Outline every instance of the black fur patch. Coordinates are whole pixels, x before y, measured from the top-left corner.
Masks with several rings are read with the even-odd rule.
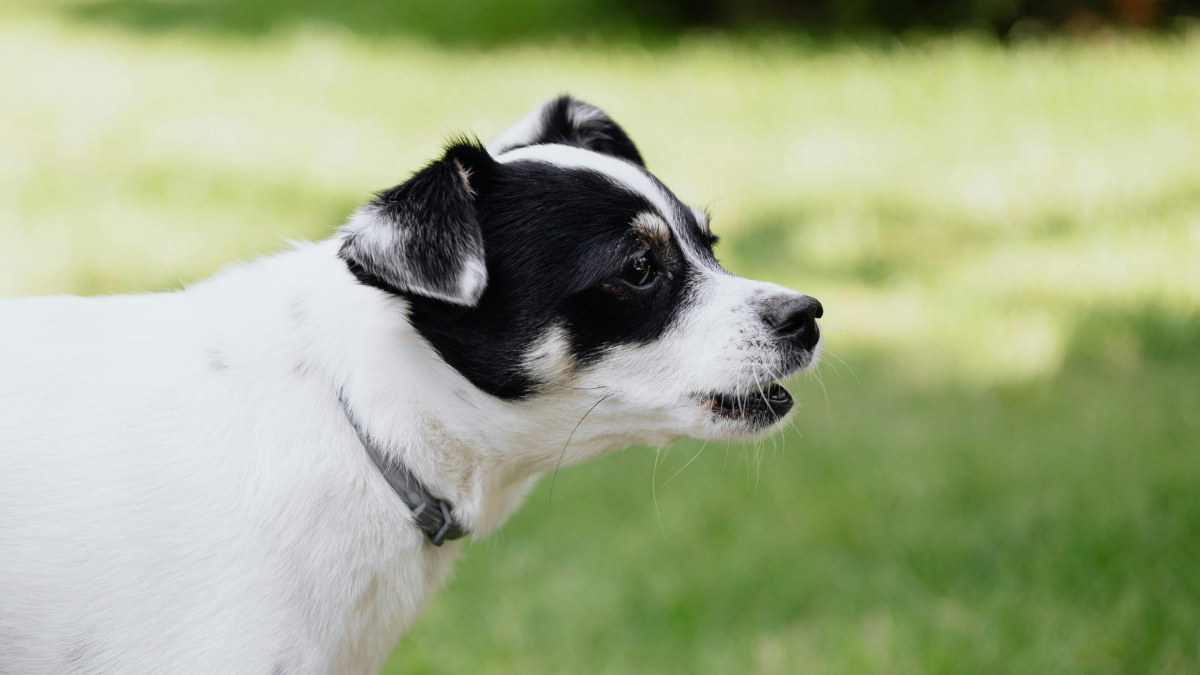
[[[447,362],[482,390],[511,401],[535,393],[539,384],[526,365],[531,350],[555,325],[564,328],[574,362],[584,368],[614,345],[647,343],[661,336],[687,300],[694,273],[675,241],[662,248],[650,247],[634,232],[633,221],[639,213],[656,211],[645,198],[622,187],[604,175],[585,169],[569,169],[532,161],[493,165],[487,189],[476,196],[477,217],[482,229],[490,284],[476,307],[461,310],[429,297],[411,296],[411,322]],[[617,277],[630,259],[648,250],[657,271],[654,283],[639,289]]]
[[[435,296],[460,305],[472,305],[478,297],[463,295],[461,281],[469,263],[483,261],[483,241],[473,202],[476,185],[483,180],[472,176],[487,176],[494,160],[478,142],[460,141],[449,146],[441,159],[432,162],[404,183],[380,193],[359,210],[368,216],[369,222],[346,238],[340,253],[351,271],[362,283],[400,294],[410,293]]]
[[[636,146],[622,128],[598,108],[567,95],[563,95],[546,104],[542,109],[540,129],[534,138],[523,144],[510,147],[505,149],[543,144],[560,144],[573,146],[624,159],[644,167],[644,161]]]
[[[367,205],[376,227],[397,228],[396,244],[377,251],[371,245],[394,240],[351,233],[340,253],[359,281],[409,299],[411,323],[445,361],[481,390],[510,401],[534,394],[541,384],[527,362],[534,347],[556,327],[564,330],[573,364],[585,368],[615,345],[648,343],[660,337],[690,298],[696,275],[680,247],[684,246],[716,265],[706,236],[690,209],[675,201],[665,219],[687,222],[685,241],[647,242],[633,228],[636,215],[658,211],[646,198],[590,169],[561,167],[532,160],[498,164],[478,142],[459,142],[405,183],[384,192]],[[640,153],[622,129],[598,109],[564,95],[542,107],[536,137],[523,145],[562,143],[613,156],[644,166]],[[487,285],[480,296],[469,302],[455,296],[463,264],[479,255],[486,265]],[[619,276],[634,256],[648,254],[657,272],[653,282],[640,289]]]

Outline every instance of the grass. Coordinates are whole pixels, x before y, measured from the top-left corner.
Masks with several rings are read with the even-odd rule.
[[[537,101],[566,89],[606,107],[630,131],[655,171],[685,199],[711,204],[727,267],[812,292],[826,304],[827,344],[839,355],[794,388],[803,404],[794,430],[754,446],[681,442],[665,451],[633,448],[559,474],[552,503],[544,482],[498,537],[470,544],[456,577],[397,647],[385,673],[1200,673],[1200,219],[1200,40],[1133,37],[1001,46],[967,36],[883,48],[817,50],[783,41],[749,43],[703,35],[651,51],[628,45],[515,44],[486,51],[359,34],[319,24],[248,34],[95,21],[87,4],[8,2],[0,8],[0,175],[0,294],[163,290],[210,273],[223,262],[277,249],[281,238],[321,238],[373,190],[393,184],[434,154],[441,138],[464,128],[488,137]]]
[[[786,453],[768,450],[758,475],[738,448],[711,447],[660,494],[663,535],[648,494],[653,452],[631,450],[560,478],[552,506],[542,488],[495,543],[475,543],[454,581],[397,651],[388,672],[766,673],[1196,672],[1200,581],[1193,572],[1200,552],[1200,502],[1193,489],[1200,475],[1194,452],[1199,433],[1197,373],[1157,364],[1115,384],[1104,372],[1072,372],[1047,383],[968,391],[951,389],[917,393],[881,375],[863,382],[828,381],[833,409],[805,415],[802,438],[788,438]],[[680,444],[674,469],[700,449],[698,444]]]

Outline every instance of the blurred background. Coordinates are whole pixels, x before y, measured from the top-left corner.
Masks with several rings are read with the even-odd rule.
[[[1184,0],[102,0],[0,0],[0,295],[168,290],[301,238],[323,238],[373,191],[400,182],[457,130],[489,138],[537,103],[566,90],[606,109],[637,141],[651,169],[686,200],[711,206],[725,266],[809,292],[824,301],[827,358],[817,373],[793,383],[802,408],[789,432],[755,445],[681,442],[667,449],[633,448],[559,474],[551,502],[546,480],[499,535],[469,544],[455,578],[398,646],[385,673],[1200,673],[1200,27],[1197,3]]]

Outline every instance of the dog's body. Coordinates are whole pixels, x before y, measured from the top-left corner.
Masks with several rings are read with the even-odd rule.
[[[725,274],[707,251],[707,225],[646,174],[629,138],[596,109],[564,97],[533,113],[487,149],[467,143],[361,209],[334,238],[232,268],[180,292],[85,299],[61,296],[0,302],[0,673],[373,673],[446,575],[461,543],[434,546],[363,448],[373,442],[448,505],[461,529],[480,537],[503,523],[541,472],[634,442],[665,443],[683,435],[737,439],[772,429],[792,407],[786,392],[769,382],[816,360],[819,305],[797,293]],[[550,224],[561,215],[575,230],[557,239]],[[538,271],[565,266],[561,280]]]
[[[4,325],[22,327],[0,335],[6,366],[2,398],[0,528],[6,549],[0,552],[0,672],[109,673],[373,673],[427,597],[448,573],[453,547],[431,548],[378,476],[334,397],[334,383],[360,380],[354,398],[400,411],[386,432],[412,453],[411,463],[443,459],[411,441],[429,437],[420,420],[439,405],[442,437],[448,428],[470,433],[459,421],[451,383],[440,397],[430,385],[445,377],[408,349],[379,350],[372,338],[414,341],[400,313],[386,311],[393,300],[354,281],[329,245],[313,245],[223,273],[182,293],[9,301],[2,306]],[[454,500],[464,521],[473,497],[482,501],[485,491],[470,484],[469,466],[443,472],[431,466],[421,476]],[[377,335],[364,329],[363,316],[375,317]],[[387,371],[394,379],[385,386],[375,377]]]

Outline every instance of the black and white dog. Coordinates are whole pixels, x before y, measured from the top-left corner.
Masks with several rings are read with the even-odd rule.
[[[820,347],[818,301],[773,284],[739,278],[718,266],[706,213],[683,204],[648,171],[628,135],[598,108],[564,96],[536,109],[486,147],[470,140],[453,141],[440,158],[360,208],[332,238],[225,270],[180,292],[88,298],[29,298],[0,301],[0,673],[247,673],[373,673],[449,571],[463,534],[487,535],[510,515],[540,473],[633,443],[665,444],[680,437],[745,439],[774,430],[792,409],[793,399],[776,380],[815,363]]]

